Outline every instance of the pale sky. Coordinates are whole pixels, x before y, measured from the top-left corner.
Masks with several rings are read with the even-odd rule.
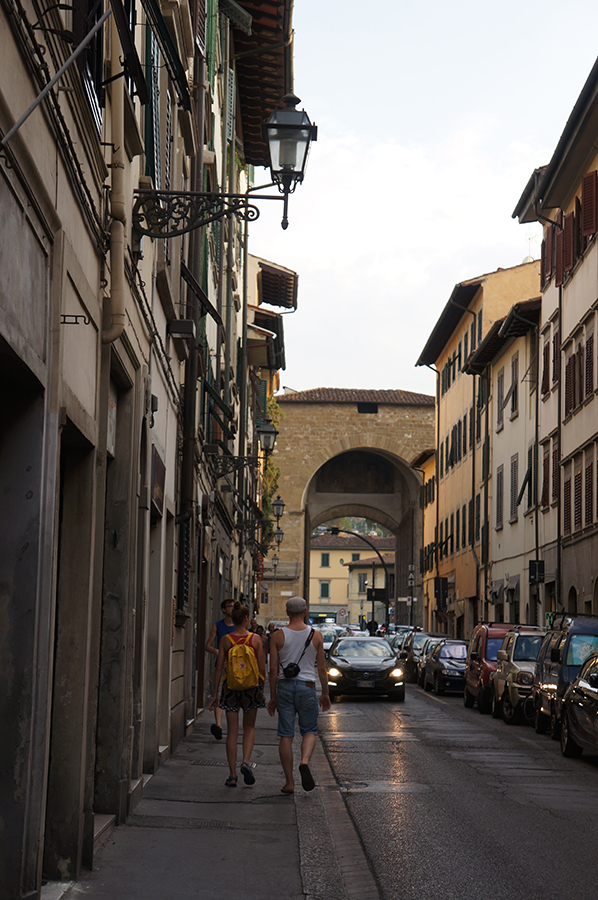
[[[456,282],[521,263],[526,256],[540,257],[540,227],[521,226],[510,216],[534,168],[548,162],[598,53],[598,4],[593,0],[502,0],[501,4],[468,0],[378,0],[373,4],[348,0],[295,0],[295,91],[318,130],[318,140],[312,147],[304,182],[290,198],[288,231],[280,229],[282,204],[262,202],[260,219],[250,227],[250,252],[292,268],[299,273],[298,311],[285,319],[286,368],[280,382],[298,390],[316,387],[399,389],[435,393],[431,370],[413,367]],[[265,181],[266,171],[259,169],[255,181]]]

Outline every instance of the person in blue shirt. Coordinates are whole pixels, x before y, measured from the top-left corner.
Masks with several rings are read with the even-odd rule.
[[[222,600],[221,607],[223,618],[213,623],[208,639],[205,645],[205,651],[218,658],[218,649],[223,636],[230,633],[234,630],[235,626],[232,620],[231,615],[234,605],[234,600],[230,598]],[[216,740],[221,740],[223,735],[222,730],[222,711],[217,704],[214,708],[215,722],[210,729]],[[214,647],[214,640],[216,640],[216,644]]]

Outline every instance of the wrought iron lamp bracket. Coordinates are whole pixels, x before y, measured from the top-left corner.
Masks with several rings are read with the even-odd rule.
[[[183,192],[155,190],[137,190],[132,219],[134,230],[141,235],[146,235],[156,238],[169,238],[179,236],[234,213],[246,221],[255,221],[259,216],[260,210],[252,201],[259,200],[280,200],[284,198],[276,195],[264,195],[230,194],[214,192]]]
[[[210,459],[215,472],[216,477],[220,478],[235,471],[239,471],[246,466],[257,466],[259,462],[259,457],[246,457],[218,456],[210,455]]]

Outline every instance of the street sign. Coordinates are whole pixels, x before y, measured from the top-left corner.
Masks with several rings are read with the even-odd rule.
[[[270,592],[269,591],[269,584],[265,582],[261,582],[259,586],[261,592],[266,593]]]
[[[346,616],[347,612],[348,611],[344,608],[340,608],[338,611],[338,615],[342,617]]]

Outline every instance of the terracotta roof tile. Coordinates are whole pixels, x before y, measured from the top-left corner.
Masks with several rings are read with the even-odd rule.
[[[336,403],[373,403],[402,406],[434,406],[435,400],[434,396],[401,390],[382,390],[327,388],[316,388],[303,391],[295,391],[276,396],[277,402],[313,402]]]

